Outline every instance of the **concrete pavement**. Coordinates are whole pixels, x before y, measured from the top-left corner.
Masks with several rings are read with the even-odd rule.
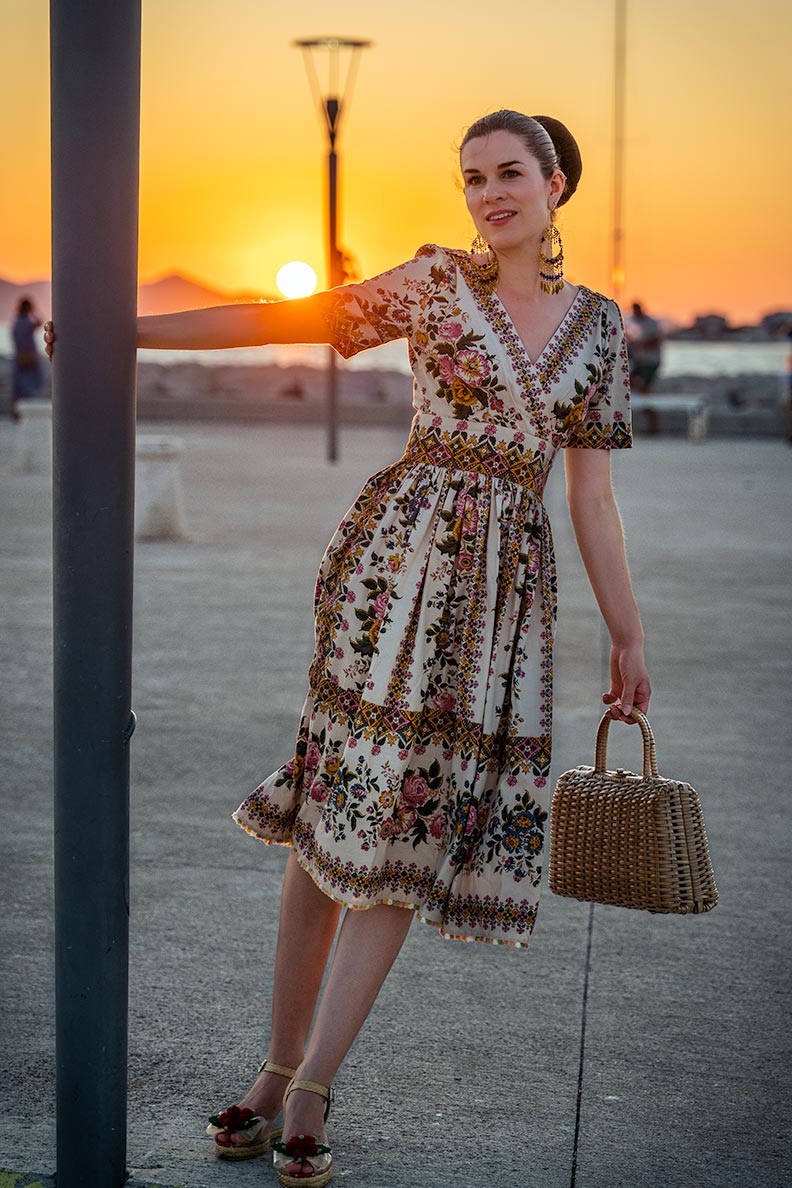
[[[655,689],[651,713],[662,773],[689,780],[702,796],[721,898],[715,911],[701,918],[660,917],[563,901],[546,892],[528,953],[450,942],[417,924],[337,1082],[338,1100],[330,1121],[339,1182],[369,1188],[782,1188],[792,1185],[789,1103],[789,854],[790,450],[781,442],[711,440],[702,445],[648,439],[612,460]],[[183,424],[155,427],[182,437],[188,541],[138,545],[134,706],[140,721],[133,741],[129,1164],[135,1183],[191,1188],[245,1188],[277,1181],[266,1160],[231,1167],[216,1160],[203,1130],[208,1113],[241,1095],[266,1048],[279,883],[286,852],[247,838],[228,816],[248,789],[290,754],[310,656],[312,587],[321,549],[365,476],[400,453],[404,434],[391,428],[343,431],[343,462],[331,471],[322,461],[322,433],[314,426]],[[50,510],[47,479],[10,471],[14,426],[0,423],[2,834],[0,838],[0,1169],[0,1188],[20,1188],[54,1172]],[[547,492],[559,559],[561,607],[557,652],[554,774],[591,759],[601,691],[605,639],[570,533],[560,462]],[[609,760],[634,769],[639,760],[637,732],[614,726]]]

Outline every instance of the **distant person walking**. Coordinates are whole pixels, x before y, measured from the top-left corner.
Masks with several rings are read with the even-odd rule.
[[[43,383],[43,378],[39,353],[36,347],[34,332],[42,324],[40,318],[35,314],[32,301],[28,298],[22,298],[19,302],[15,319],[12,325],[12,336],[14,348],[12,383],[12,397],[10,415],[13,420],[19,420],[17,405],[19,400],[36,398],[40,395]]]
[[[662,332],[658,321],[647,314],[640,303],[634,302],[632,308],[632,315],[626,319],[625,328],[630,369],[630,379],[632,391],[641,394],[649,394],[654,380],[662,362]],[[646,410],[650,432],[655,433],[659,432],[659,420],[656,409],[651,407]]]

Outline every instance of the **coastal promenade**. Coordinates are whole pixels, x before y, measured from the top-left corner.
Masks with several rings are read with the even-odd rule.
[[[528,952],[444,941],[430,928],[416,923],[365,1029],[336,1080],[338,1100],[328,1123],[338,1165],[334,1183],[379,1188],[788,1188],[792,1180],[790,1054],[789,770],[792,453],[782,441],[712,439],[699,446],[659,437],[613,457],[613,471],[646,635],[660,773],[690,781],[702,797],[720,894],[720,906],[703,917],[668,917],[581,904],[545,894]],[[242,1095],[266,1051],[279,884],[287,852],[246,837],[229,815],[249,789],[290,755],[312,646],[311,591],[322,548],[365,476],[400,454],[404,433],[392,428],[344,430],[340,466],[324,465],[322,431],[312,426],[184,422],[154,427],[180,437],[188,540],[137,546],[132,804],[129,1165],[133,1184],[183,1188],[250,1188],[278,1182],[267,1160],[232,1166],[216,1160],[203,1132],[208,1114]],[[0,1188],[52,1183],[55,1162],[52,851],[50,495],[47,477],[11,470],[15,426],[0,422],[2,740],[0,814]],[[561,600],[557,644],[554,775],[591,760],[606,670],[605,642],[566,514],[560,459],[546,494],[558,551]],[[638,730],[613,725],[608,765],[634,768],[641,761]],[[92,1119],[84,1118],[84,1141],[92,1142]]]

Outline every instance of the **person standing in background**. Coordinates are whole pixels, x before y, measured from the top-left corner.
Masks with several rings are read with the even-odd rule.
[[[35,343],[34,332],[42,324],[35,312],[30,298],[23,298],[19,301],[16,317],[12,325],[12,337],[14,348],[14,356],[12,374],[12,396],[10,412],[12,420],[19,420],[17,401],[24,399],[32,399],[40,396],[43,380],[40,359]]]
[[[632,304],[632,315],[626,319],[625,327],[630,368],[631,389],[637,394],[648,395],[662,360],[662,333],[658,321],[645,313],[640,303],[636,302]],[[646,409],[650,433],[656,434],[659,430],[659,418],[655,408],[651,407]]]

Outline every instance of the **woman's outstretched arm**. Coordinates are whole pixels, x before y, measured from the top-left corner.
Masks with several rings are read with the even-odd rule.
[[[329,333],[324,311],[327,306],[327,294],[323,292],[306,298],[271,302],[244,303],[177,312],[169,314],[138,317],[138,347],[148,349],[191,350],[228,348],[279,343],[327,343]]]
[[[651,692],[644,654],[644,635],[627,565],[622,524],[611,486],[609,450],[569,448],[564,451],[568,506],[580,553],[596,599],[611,637],[610,670],[611,686],[602,698],[611,708],[611,716],[620,720],[629,721],[624,712],[635,706],[646,713]]]

